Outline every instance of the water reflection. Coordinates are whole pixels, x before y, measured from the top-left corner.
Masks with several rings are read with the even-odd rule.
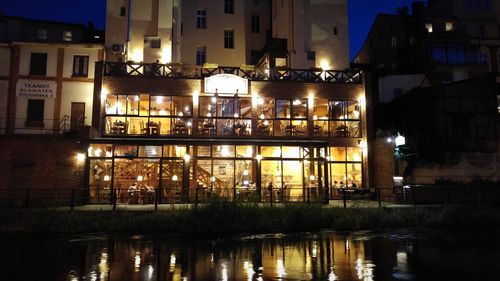
[[[3,280],[179,280],[366,280],[407,280],[464,277],[469,276],[472,280],[476,271],[483,269],[481,277],[492,273],[491,268],[499,265],[497,255],[500,246],[480,247],[481,243],[472,245],[467,234],[462,237],[432,234],[420,235],[421,231],[383,234],[363,233],[344,234],[328,232],[313,234],[289,235],[269,235],[222,239],[190,239],[165,237],[87,237],[80,239],[22,239],[2,238],[2,264],[5,268],[0,274]]]

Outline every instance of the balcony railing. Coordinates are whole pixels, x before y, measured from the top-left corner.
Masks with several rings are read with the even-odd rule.
[[[104,62],[104,76],[127,77],[131,76],[152,77],[198,79],[218,74],[232,74],[247,79],[255,81],[289,81],[298,82],[321,83],[358,84],[362,83],[361,71],[356,69],[340,71],[334,70],[308,69],[299,69],[277,68],[263,69],[259,68],[249,69],[244,69],[237,67],[228,67],[206,68],[194,65],[172,64],[144,63],[126,62]]]

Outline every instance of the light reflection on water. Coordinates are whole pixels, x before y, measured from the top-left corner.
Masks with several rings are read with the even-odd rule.
[[[329,232],[310,234],[280,235],[262,235],[239,238],[218,239],[159,237],[109,237],[103,236],[81,239],[16,239],[0,237],[2,246],[1,265],[5,266],[0,273],[0,279],[7,280],[177,280],[329,280],[425,280],[442,278],[467,277],[474,280],[478,271],[483,277],[492,272],[493,266],[500,266],[498,257],[499,243],[484,245],[466,234],[434,232],[427,230],[405,230],[388,233],[352,233],[348,234]]]

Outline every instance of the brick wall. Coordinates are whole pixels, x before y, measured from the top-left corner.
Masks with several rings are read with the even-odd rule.
[[[78,152],[76,140],[72,139],[59,139],[54,137],[28,136],[19,136],[15,138],[0,138],[0,189],[6,188],[13,189],[38,188],[44,189],[63,188],[82,188],[84,185],[85,163],[77,163],[76,156]]]

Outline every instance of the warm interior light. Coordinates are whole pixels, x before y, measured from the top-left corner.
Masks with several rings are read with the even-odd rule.
[[[177,181],[178,180],[178,176],[177,175],[173,175],[172,177],[172,181]]]
[[[107,97],[108,93],[109,95],[109,90],[106,88],[104,86],[101,90],[101,100],[104,101]]]
[[[109,175],[105,175],[103,180],[106,181],[110,181],[110,176]]]
[[[266,126],[270,125],[269,124],[268,120],[266,120],[262,123]]]
[[[265,119],[265,116],[262,112],[259,116],[260,119]]]
[[[261,161],[262,159],[262,155],[258,154],[257,156],[256,154],[256,159],[257,161]]]
[[[189,121],[185,124],[189,127],[193,126],[192,125],[192,122]]]
[[[190,155],[186,153],[184,156],[184,160],[187,162],[189,162],[191,158],[191,156]]]
[[[140,175],[138,176],[137,177],[137,181],[140,181],[138,182],[143,181],[143,177],[144,176]]]
[[[211,99],[212,104],[213,103],[216,103],[217,101],[217,99],[214,95]]]
[[[229,151],[227,146],[222,146],[220,153],[221,156],[224,157],[228,156],[229,155]]]
[[[309,181],[314,181],[315,180],[315,176],[314,175],[310,175],[309,179],[311,180]]]
[[[166,47],[162,49],[161,58],[161,62],[164,64],[166,64],[171,62],[171,48],[170,44]]]
[[[78,162],[82,162],[85,161],[85,154],[83,153],[77,153],[76,158]]]
[[[194,91],[193,94],[193,104],[196,108],[199,104],[199,93],[198,91]]]
[[[98,157],[101,156],[102,150],[98,148],[97,148],[94,153],[94,155]]]
[[[317,115],[313,115],[313,120],[318,120],[318,116]]]
[[[156,98],[156,102],[159,103],[163,102],[162,101],[162,97],[161,96],[157,96]]]
[[[215,182],[216,179],[215,176],[211,176],[210,179],[211,182]]]
[[[142,50],[138,48],[134,50],[133,49],[132,56],[131,60],[135,62],[139,62],[143,61],[143,50]]]
[[[330,62],[329,64],[328,60],[324,59],[320,61],[320,68],[323,70],[328,70],[332,67],[330,67]]]
[[[358,99],[359,104],[364,107],[366,106],[366,99],[364,95],[360,95]]]

